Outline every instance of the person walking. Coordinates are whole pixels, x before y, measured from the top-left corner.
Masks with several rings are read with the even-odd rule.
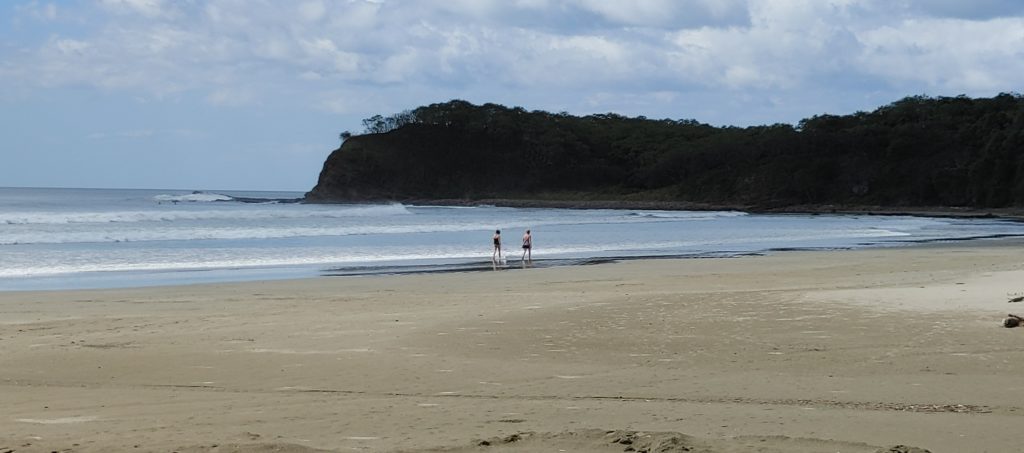
[[[522,260],[532,262],[532,239],[531,230],[527,229],[522,239],[522,243],[523,255]]]
[[[493,237],[493,245],[492,262],[496,263],[501,261],[501,234],[500,230],[496,230]]]

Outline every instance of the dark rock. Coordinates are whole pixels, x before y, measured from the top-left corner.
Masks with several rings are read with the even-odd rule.
[[[928,450],[919,448],[901,445],[894,446],[877,450],[876,453],[932,453]]]

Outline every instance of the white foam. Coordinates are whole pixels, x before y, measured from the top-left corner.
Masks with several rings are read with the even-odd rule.
[[[173,195],[167,194],[157,195],[153,197],[154,200],[160,202],[203,202],[226,201],[230,201],[235,198],[229,196],[215,193],[193,192],[194,193],[183,195]]]
[[[279,272],[299,274],[316,269],[359,266],[395,266],[423,264],[490,263],[490,235],[497,227],[507,232],[505,254],[509,263],[519,263],[518,233],[531,227],[535,234],[534,259],[652,255],[728,253],[763,250],[774,247],[839,247],[883,242],[890,238],[923,238],[977,235],[1020,230],[990,221],[960,222],[944,219],[918,219],[891,217],[795,216],[756,216],[738,212],[684,212],[645,210],[573,210],[549,209],[410,207],[400,204],[331,205],[224,203],[155,203],[147,197],[99,202],[91,213],[87,204],[66,203],[69,211],[49,211],[56,204],[20,205],[10,211],[0,210],[0,278],[40,277],[38,281],[78,274],[101,281],[181,271],[184,280],[203,270],[212,278],[236,272],[254,276]]]
[[[322,267],[352,265],[370,265],[386,262],[412,262],[428,260],[464,260],[477,256],[484,257],[481,251],[467,248],[435,249],[426,248],[410,249],[384,249],[372,247],[362,247],[327,252],[305,251],[281,251],[290,254],[273,256],[263,255],[238,255],[238,251],[186,250],[175,253],[166,253],[161,256],[141,259],[137,256],[105,255],[92,255],[78,259],[62,255],[40,258],[18,266],[0,267],[0,278],[16,278],[47,277],[91,273],[197,271],[224,269],[248,269],[308,266]]]
[[[386,262],[409,263],[428,261],[461,261],[490,258],[490,249],[484,242],[456,244],[446,243],[384,246],[371,239],[360,245],[317,246],[297,248],[263,248],[256,243],[251,247],[211,247],[200,244],[171,247],[145,245],[143,249],[118,247],[96,251],[89,249],[79,252],[71,249],[48,252],[31,249],[6,255],[6,265],[0,265],[0,277],[32,277],[104,272],[147,272],[316,266],[320,267],[366,265]],[[45,233],[28,233],[11,235],[4,240],[22,243],[36,241],[94,242],[223,239],[252,240],[306,236],[314,237],[368,234],[402,234],[442,231],[485,231],[490,225],[449,223],[445,225],[384,225],[321,227],[261,228],[132,229],[128,231],[65,233],[49,238]],[[633,236],[626,240],[552,245],[537,249],[546,257],[575,257],[663,253],[698,252],[710,250],[741,250],[741,244],[753,244],[754,249],[770,243],[780,245],[803,240],[824,240],[854,236],[861,237],[904,236],[902,232],[877,229],[814,231],[791,232],[778,237],[756,236],[722,239],[714,236],[684,240],[652,240]],[[519,249],[508,249],[505,255],[510,262],[519,262]]]
[[[629,214],[634,216],[657,219],[688,220],[713,220],[721,218],[726,218],[746,216],[750,214],[740,211],[634,211]]]
[[[431,224],[383,225],[379,224],[340,226],[301,226],[263,227],[250,222],[244,226],[218,227],[199,227],[193,228],[168,226],[160,227],[146,226],[124,229],[92,229],[81,231],[24,230],[5,234],[0,240],[0,245],[27,244],[53,244],[164,241],[187,241],[202,240],[261,239],[340,236],[381,234],[404,234],[487,230],[492,224],[465,223],[461,224]]]
[[[253,208],[234,206],[226,206],[222,209],[177,209],[171,208],[142,210],[49,212],[12,212],[0,213],[0,224],[19,225],[54,224],[92,224],[223,220],[245,221],[249,220],[338,218],[367,217],[410,214],[409,210],[402,204],[387,204],[389,205],[317,206],[296,205]]]

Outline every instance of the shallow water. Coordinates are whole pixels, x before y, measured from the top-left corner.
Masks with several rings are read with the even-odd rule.
[[[501,228],[510,267],[519,267],[521,237],[525,229],[533,230],[535,266],[576,264],[616,258],[674,256],[727,256],[781,249],[849,248],[1024,234],[1024,223],[992,219],[961,219],[852,215],[751,215],[746,213],[627,210],[586,210],[529,208],[410,206],[398,204],[356,205],[310,205],[290,202],[303,196],[297,192],[208,191],[2,188],[0,196],[0,290],[94,288],[306,277],[320,275],[491,269],[491,235]]]

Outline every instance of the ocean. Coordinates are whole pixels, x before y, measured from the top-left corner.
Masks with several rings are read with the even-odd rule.
[[[350,204],[322,205],[297,203],[301,192],[214,191],[111,189],[0,188],[0,290],[85,289],[260,280],[337,275],[520,269],[521,237],[530,228],[534,238],[533,267],[540,267],[648,257],[724,257],[793,249],[843,249],[1024,235],[1024,223],[995,219],[966,219],[855,215],[763,215],[731,211],[709,212],[636,210],[421,206],[397,204]],[[500,228],[508,261],[493,267],[491,237]]]

